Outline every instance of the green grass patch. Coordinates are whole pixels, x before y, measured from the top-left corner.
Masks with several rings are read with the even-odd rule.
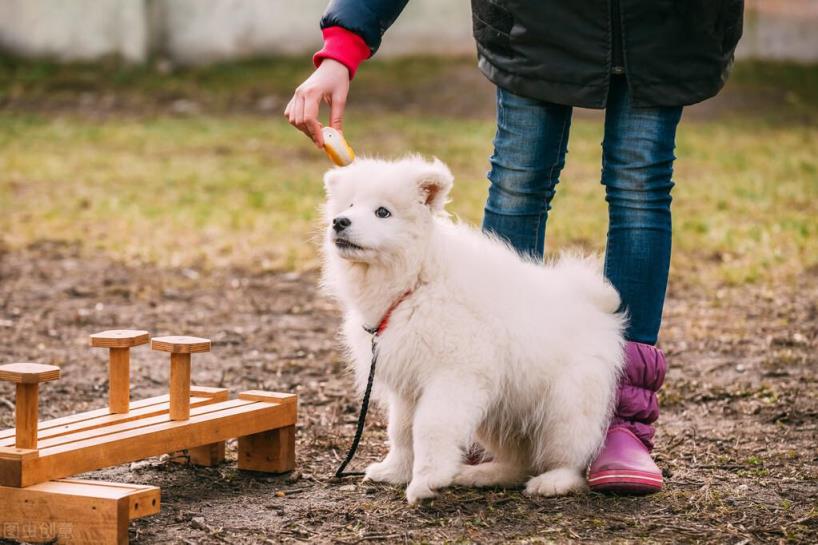
[[[0,59],[0,96],[9,106],[0,112],[0,226],[3,241],[14,248],[45,239],[76,241],[91,251],[103,251],[118,257],[166,264],[235,265],[268,268],[302,268],[317,265],[318,208],[323,198],[321,177],[330,162],[276,112],[263,113],[229,105],[270,94],[284,98],[311,69],[306,59],[265,60],[159,72],[154,64],[139,68],[116,63],[67,65]],[[785,88],[791,102],[770,101],[772,109],[759,113],[684,120],[679,130],[674,197],[674,276],[696,282],[736,284],[787,280],[818,263],[818,125],[810,121],[818,109],[818,73],[810,67],[779,63],[738,63],[730,85],[762,94],[769,88]],[[345,133],[358,153],[391,157],[413,152],[438,156],[450,165],[457,179],[451,211],[472,225],[481,222],[494,120],[484,109],[471,116],[452,115],[428,94],[454,65],[474,62],[470,59],[414,58],[371,63],[354,84],[368,98],[351,101]],[[568,160],[549,221],[547,246],[550,251],[576,245],[603,250],[607,220],[603,186],[599,185],[601,122],[578,115],[572,128]],[[177,98],[194,99],[201,107],[199,115],[177,116],[162,108],[139,108],[139,104],[164,104]],[[113,95],[120,105],[100,115],[76,102],[85,92],[97,98]],[[445,100],[470,99],[468,78],[448,88]],[[399,104],[422,104],[430,101],[437,107],[401,114]],[[799,122],[783,121],[796,110],[806,113]]]
[[[247,265],[268,268],[301,268],[315,265],[318,207],[322,200],[322,173],[330,166],[326,158],[283,121],[245,116],[91,120],[79,117],[0,113],[0,227],[6,244],[19,247],[41,239],[78,241],[91,250],[101,250],[123,258],[154,261],[165,264]],[[674,196],[674,273],[734,284],[788,278],[818,264],[818,156],[818,128],[806,126],[788,128],[735,122],[683,124],[680,130]],[[487,188],[485,176],[494,128],[492,122],[387,115],[367,118],[360,115],[348,128],[348,138],[359,152],[393,157],[411,150],[438,156],[450,164],[457,178],[451,210],[466,222],[479,224]],[[550,251],[578,244],[596,250],[603,249],[607,219],[603,188],[599,183],[601,126],[593,120],[577,120],[572,129],[568,162],[558,192],[547,232]]]

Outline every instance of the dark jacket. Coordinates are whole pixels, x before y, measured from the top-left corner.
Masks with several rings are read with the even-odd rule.
[[[611,74],[626,74],[634,106],[675,106],[692,104],[715,95],[725,83],[737,43],[742,33],[743,0],[472,0],[473,28],[481,71],[495,84],[516,94],[555,103],[594,108],[605,108]],[[321,27],[340,26],[361,36],[374,54],[380,44],[382,35],[397,18],[409,0],[332,0],[321,21]]]

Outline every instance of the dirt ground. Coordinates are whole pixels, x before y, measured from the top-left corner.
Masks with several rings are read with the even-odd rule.
[[[193,334],[213,339],[213,352],[193,358],[195,383],[228,387],[233,392],[257,388],[296,392],[300,395],[296,473],[280,476],[239,473],[235,468],[235,445],[229,445],[228,463],[215,468],[197,468],[157,459],[92,473],[88,477],[162,486],[162,513],[131,524],[132,544],[205,543],[554,543],[815,543],[818,539],[818,354],[818,271],[807,271],[795,283],[774,288],[747,287],[707,292],[678,283],[671,286],[662,341],[671,367],[664,390],[656,456],[666,475],[666,490],[645,498],[621,498],[592,495],[554,499],[527,498],[517,490],[449,490],[430,503],[408,508],[398,487],[333,480],[332,475],[353,434],[358,401],[339,353],[335,333],[339,321],[337,309],[317,291],[317,273],[255,273],[239,270],[156,269],[85,257],[74,246],[43,243],[25,249],[0,252],[0,361],[39,361],[60,364],[64,378],[44,388],[41,415],[49,418],[105,405],[106,356],[86,347],[88,333],[114,327],[146,328],[154,334]],[[133,378],[135,398],[165,393],[168,370],[163,358],[142,347],[134,352]],[[360,467],[385,453],[384,418],[373,414],[356,464]],[[11,425],[13,390],[6,384],[0,385],[0,425]]]

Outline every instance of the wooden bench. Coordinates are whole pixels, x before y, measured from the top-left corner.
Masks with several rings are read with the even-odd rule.
[[[59,379],[59,367],[25,363],[0,366],[0,379],[17,383],[15,429],[0,430],[0,505],[25,503],[16,509],[0,510],[0,525],[13,522],[27,505],[28,492],[37,493],[42,510],[27,511],[26,519],[49,525],[65,522],[54,514],[63,514],[59,507],[76,505],[77,489],[86,493],[80,505],[95,505],[97,501],[110,503],[116,499],[118,507],[105,507],[116,514],[117,539],[113,540],[87,539],[85,527],[100,528],[97,518],[71,520],[84,529],[66,538],[58,537],[57,543],[127,543],[127,520],[121,504],[134,496],[121,487],[115,495],[105,488],[120,486],[107,483],[97,488],[85,481],[74,487],[80,481],[65,481],[65,477],[168,453],[181,453],[193,464],[211,465],[224,461],[226,440],[238,437],[238,468],[244,470],[278,473],[293,470],[297,399],[296,395],[261,391],[247,391],[230,401],[227,389],[190,386],[191,354],[210,350],[210,340],[193,337],[162,337],[151,340],[152,349],[170,353],[170,394],[139,401],[130,401],[129,365],[131,348],[148,342],[148,332],[131,330],[114,330],[91,335],[91,346],[109,348],[109,407],[41,422],[36,421],[39,384]],[[68,513],[84,513],[83,508]]]

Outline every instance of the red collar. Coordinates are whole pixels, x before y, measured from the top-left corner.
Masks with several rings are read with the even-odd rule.
[[[410,296],[414,292],[414,288],[411,288],[405,292],[396,300],[392,303],[383,316],[376,327],[369,327],[365,325],[363,326],[366,331],[376,337],[380,336],[384,332],[388,325],[391,316],[398,306]]]

